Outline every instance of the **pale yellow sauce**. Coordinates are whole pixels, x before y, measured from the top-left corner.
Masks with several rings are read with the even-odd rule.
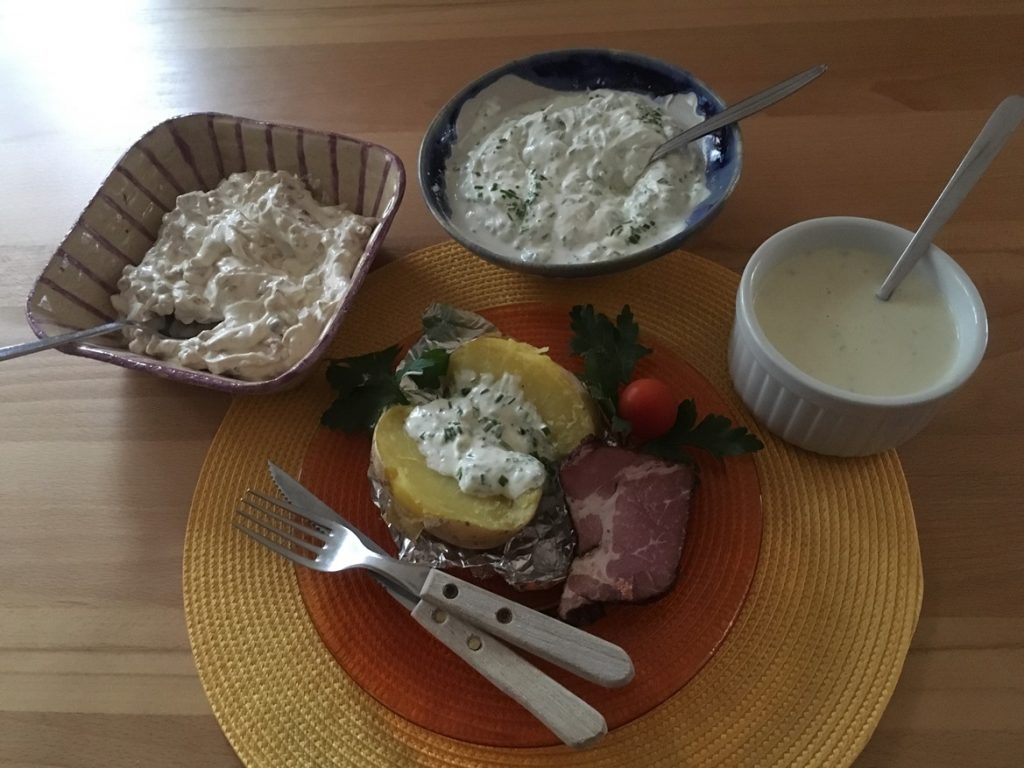
[[[942,380],[954,360],[957,343],[955,325],[946,301],[928,274],[917,268],[907,276],[888,302],[879,301],[874,294],[892,266],[892,260],[868,251],[842,248],[828,248],[796,253],[777,263],[766,273],[755,288],[754,312],[767,338],[785,358],[817,380],[854,392],[869,395],[901,395],[921,391]]]

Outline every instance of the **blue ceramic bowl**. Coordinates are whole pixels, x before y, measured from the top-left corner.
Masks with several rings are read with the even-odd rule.
[[[457,93],[434,118],[421,143],[418,165],[420,187],[430,211],[451,237],[473,252],[497,265],[516,270],[560,277],[589,276],[623,270],[644,263],[679,247],[685,240],[713,219],[738,182],[741,168],[742,147],[739,129],[734,123],[698,140],[705,160],[705,183],[711,194],[692,211],[680,231],[644,249],[613,260],[578,264],[529,263],[489,250],[453,220],[446,190],[445,169],[458,135],[459,117],[466,105],[478,99],[496,99],[504,111],[537,99],[537,87],[566,92],[606,88],[641,93],[654,98],[680,93],[696,94],[698,113],[706,117],[724,109],[724,102],[698,78],[683,69],[639,54],[601,49],[571,49],[546,52],[510,62],[481,76]]]

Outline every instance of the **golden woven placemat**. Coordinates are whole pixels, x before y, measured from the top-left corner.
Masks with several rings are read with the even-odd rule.
[[[187,529],[184,560],[184,594],[188,629],[199,674],[219,723],[247,766],[420,766],[748,766],[848,765],[860,752],[877,723],[899,675],[919,613],[922,590],[920,557],[911,503],[895,451],[864,459],[829,459],[794,449],[763,433],[767,448],[756,456],[763,494],[764,529],[760,560],[746,604],[720,650],[690,683],[650,714],[612,731],[597,747],[578,753],[563,747],[516,749],[485,747],[442,737],[398,717],[355,684],[323,645],[306,612],[291,564],[255,546],[230,526],[236,499],[249,487],[271,490],[266,468],[268,457],[295,473],[331,395],[319,367],[302,387],[279,395],[235,400],[213,442],[197,486]],[[725,357],[738,277],[725,269],[682,251],[623,274],[585,280],[557,281],[500,271],[450,243],[426,249],[370,275],[330,351],[332,356],[366,353],[403,338],[416,329],[424,305],[440,300],[470,309],[520,302],[592,303],[608,314],[629,302],[643,326],[704,374],[739,414],[746,413],[730,386]]]

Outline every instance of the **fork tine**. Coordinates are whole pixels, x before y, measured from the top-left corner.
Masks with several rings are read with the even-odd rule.
[[[267,531],[283,538],[304,549],[311,555],[315,557],[322,551],[323,547],[318,547],[311,542],[304,540],[272,526],[241,508],[237,508],[235,513]],[[303,553],[294,553],[301,557]]]
[[[262,492],[253,490],[248,492],[264,500],[281,507],[292,513],[329,529],[339,524],[339,520],[321,513],[313,512],[307,509],[300,510],[290,502],[284,499],[270,497]]]
[[[250,497],[256,495],[254,491],[249,491],[239,501],[263,514],[276,519],[286,524],[307,534],[321,538],[324,538],[325,534],[324,530],[317,530],[293,519],[288,518],[275,512],[269,508],[253,502]],[[241,515],[241,509],[237,510]],[[304,521],[306,518],[299,518]]]
[[[286,558],[298,564],[317,570],[325,570],[318,561],[307,558],[271,540],[234,520],[233,525],[243,533],[269,549]]]

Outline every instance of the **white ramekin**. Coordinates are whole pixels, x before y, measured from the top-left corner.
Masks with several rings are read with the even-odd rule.
[[[729,368],[736,391],[753,414],[767,429],[788,442],[814,452],[839,456],[868,455],[899,446],[923,429],[936,412],[942,401],[967,381],[983,358],[988,336],[986,311],[978,291],[963,270],[944,252],[933,245],[915,268],[928,270],[946,298],[954,319],[959,344],[955,361],[942,377],[918,393],[896,396],[862,396],[819,381],[787,361],[767,339],[754,313],[754,298],[760,279],[776,262],[798,250],[839,245],[890,254],[894,262],[913,236],[911,232],[881,221],[851,217],[829,217],[800,222],[773,235],[756,250],[744,270],[737,295],[735,320],[729,346]]]

